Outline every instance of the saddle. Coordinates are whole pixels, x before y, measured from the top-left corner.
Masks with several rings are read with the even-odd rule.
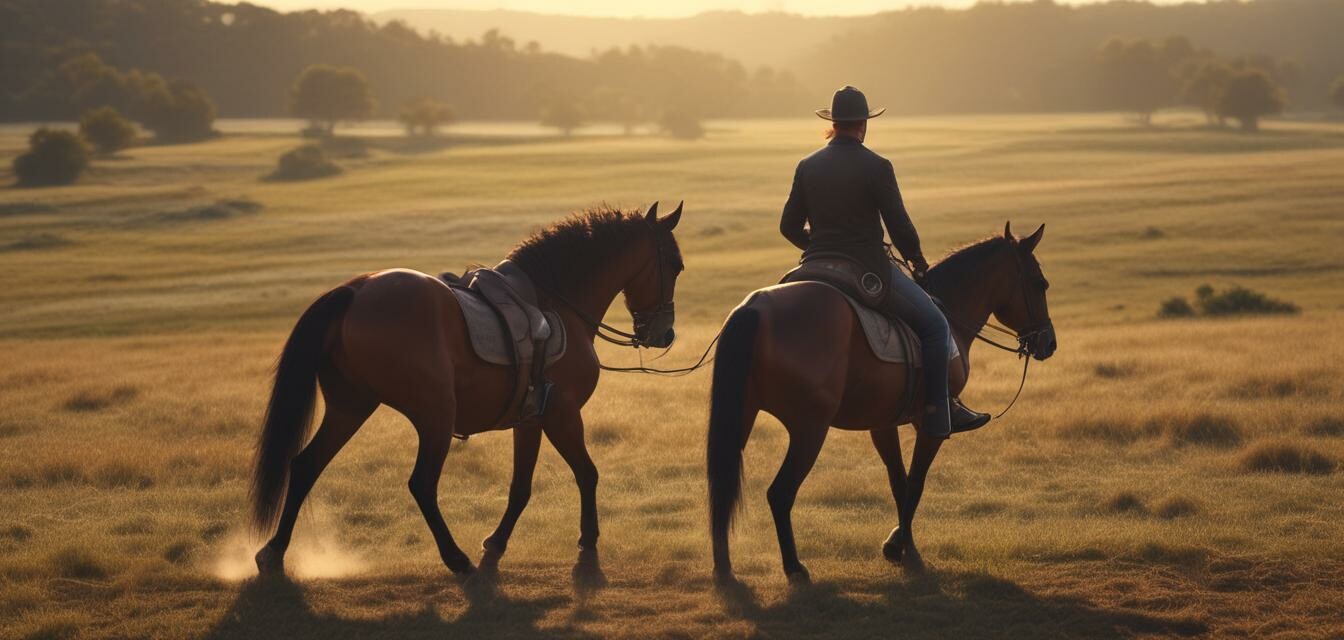
[[[896,364],[903,364],[912,369],[922,368],[921,350],[918,338],[906,322],[888,316],[878,308],[887,292],[880,278],[845,254],[817,254],[788,272],[781,278],[780,285],[802,282],[816,282],[832,287],[841,293],[856,314],[872,353],[880,361]],[[950,342],[949,359],[956,359],[959,354],[954,340]]]
[[[470,270],[460,276],[446,271],[438,276],[452,290],[462,309],[473,348],[479,358],[487,362],[511,367],[515,373],[512,393],[495,421],[495,427],[515,426],[529,422],[544,414],[552,385],[544,376],[544,369],[563,356],[566,346],[565,328],[557,313],[538,309],[536,289],[524,271],[514,263],[505,260],[492,269],[481,267]]]

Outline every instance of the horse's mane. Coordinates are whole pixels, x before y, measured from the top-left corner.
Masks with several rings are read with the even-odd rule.
[[[931,267],[929,273],[930,277],[941,279],[954,279],[961,275],[969,274],[992,253],[997,251],[1002,247],[1009,245],[1011,241],[1000,235],[992,235],[953,249],[943,258]]]
[[[647,229],[640,214],[604,205],[574,213],[534,233],[512,249],[506,257],[520,266],[533,278],[564,293],[572,292],[589,279],[592,274],[610,262],[616,252],[628,247],[631,240]]]

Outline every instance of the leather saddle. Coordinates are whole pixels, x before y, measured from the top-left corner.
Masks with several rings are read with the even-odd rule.
[[[913,369],[922,367],[920,343],[914,331],[901,319],[887,316],[879,307],[887,292],[881,278],[856,261],[843,254],[818,254],[786,273],[780,281],[781,285],[800,282],[819,282],[838,290],[846,299],[857,316],[869,346],[875,357],[881,361],[896,364],[904,364]],[[959,356],[955,341],[951,341],[949,360]]]
[[[514,263],[505,260],[492,269],[481,267],[470,270],[460,276],[446,271],[439,276],[454,293],[464,314],[474,351],[483,361],[512,367],[514,374],[513,390],[495,422],[495,426],[515,426],[529,422],[544,414],[552,385],[544,376],[544,369],[564,355],[566,344],[564,325],[556,313],[540,310],[535,287],[524,271]]]

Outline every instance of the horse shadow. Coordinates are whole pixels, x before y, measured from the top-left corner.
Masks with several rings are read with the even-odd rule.
[[[211,640],[252,639],[262,637],[281,637],[302,640],[337,640],[343,638],[390,637],[403,638],[486,637],[583,639],[595,637],[569,627],[538,629],[538,622],[552,610],[572,603],[565,595],[513,599],[499,590],[463,590],[467,610],[455,619],[444,619],[431,604],[440,599],[437,589],[417,589],[418,578],[376,580],[351,587],[357,597],[365,595],[365,601],[375,605],[393,601],[425,603],[420,609],[412,612],[364,618],[358,612],[330,613],[317,611],[311,603],[326,598],[313,589],[284,577],[260,577],[244,582],[233,604],[205,637]]]
[[[1143,636],[1194,636],[1208,634],[1209,628],[1198,620],[1176,616],[1159,616],[1123,609],[1106,609],[1075,596],[1035,594],[1009,580],[976,571],[943,572],[933,571],[901,581],[839,586],[825,582],[791,587],[783,599],[764,606],[751,587],[741,583],[719,587],[719,596],[729,614],[753,622],[760,637],[882,637],[923,638],[970,637],[1033,637],[1108,638]]]

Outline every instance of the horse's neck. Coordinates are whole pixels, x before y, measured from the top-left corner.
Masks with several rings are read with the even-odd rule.
[[[969,350],[974,338],[984,327],[997,303],[996,297],[998,273],[990,264],[980,268],[968,271],[958,277],[936,279],[931,285],[930,292],[942,302],[949,321],[950,327],[962,352]]]
[[[629,261],[625,256],[616,256],[607,268],[601,269],[584,280],[585,286],[578,290],[567,292],[557,292],[563,299],[547,305],[565,317],[577,320],[577,324],[584,327],[584,335],[590,343],[595,339],[597,328],[593,323],[601,322],[610,306],[625,287],[631,276],[625,267]]]

